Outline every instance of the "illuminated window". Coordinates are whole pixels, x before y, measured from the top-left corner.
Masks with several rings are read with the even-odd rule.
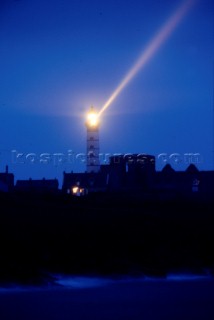
[[[72,189],[72,193],[74,194],[78,194],[79,192],[79,187],[78,186],[74,186]]]
[[[84,196],[86,193],[84,188],[80,188],[79,186],[76,186],[72,187],[72,194],[75,196],[79,196],[77,197],[81,196]]]

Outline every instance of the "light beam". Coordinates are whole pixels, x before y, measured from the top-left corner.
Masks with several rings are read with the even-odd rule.
[[[167,21],[156,35],[147,46],[136,62],[126,75],[122,81],[115,90],[99,112],[98,115],[99,116],[104,112],[117,97],[121,92],[134,77],[145,65],[148,61],[155,53],[164,42],[171,34],[178,24],[190,9],[197,0],[188,0],[183,3]]]

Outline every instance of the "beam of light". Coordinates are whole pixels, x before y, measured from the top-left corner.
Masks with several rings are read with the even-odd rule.
[[[100,116],[110,105],[117,97],[121,92],[134,77],[145,65],[148,61],[155,53],[164,42],[171,34],[181,20],[186,14],[190,9],[195,2],[195,0],[186,0],[167,21],[156,35],[151,41],[133,66],[125,76],[122,81],[106,102],[98,114]]]

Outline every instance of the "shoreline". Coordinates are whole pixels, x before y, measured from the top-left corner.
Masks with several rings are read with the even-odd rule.
[[[50,275],[50,279],[53,281],[35,284],[31,283],[30,284],[14,282],[0,283],[0,292],[5,291],[18,291],[39,290],[66,289],[80,289],[95,288],[102,287],[110,285],[127,283],[136,283],[159,282],[179,282],[210,281],[214,281],[214,276],[211,274],[205,274],[183,273],[168,273],[165,277],[140,275],[136,276],[124,275],[110,275],[106,276],[92,275],[71,275],[60,274]]]

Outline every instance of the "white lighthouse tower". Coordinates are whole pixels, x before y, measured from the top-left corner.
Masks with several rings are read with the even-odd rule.
[[[86,167],[87,172],[97,172],[100,170],[99,153],[99,122],[98,115],[95,111],[92,105],[87,115],[86,123],[87,133],[87,158],[86,163],[87,169]]]

